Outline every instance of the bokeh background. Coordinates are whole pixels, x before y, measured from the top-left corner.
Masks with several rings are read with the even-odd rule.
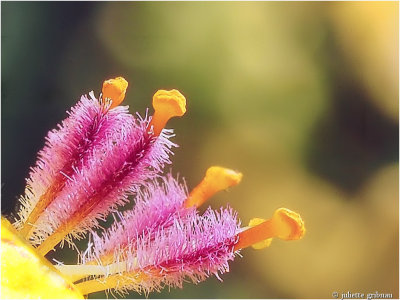
[[[236,169],[245,174],[240,185],[214,197],[209,203],[216,208],[229,202],[239,213],[245,225],[253,217],[269,217],[276,208],[284,206],[300,212],[306,221],[307,235],[299,242],[274,241],[270,248],[260,251],[246,249],[231,265],[231,272],[223,276],[223,284],[214,277],[199,285],[185,284],[184,290],[174,289],[150,294],[151,298],[330,298],[333,292],[390,293],[398,299],[399,254],[398,69],[398,2],[163,2],[1,2],[1,175],[2,213],[9,216],[14,212],[18,196],[24,192],[24,182],[48,131],[66,116],[65,112],[85,93],[94,90],[98,95],[103,80],[122,74],[130,83],[126,102],[133,111],[145,112],[155,91],[160,88],[179,88],[188,99],[188,112],[184,117],[170,122],[177,135],[173,140],[180,145],[173,158],[173,171],[185,177],[189,187],[194,187],[201,179],[208,166],[216,164]],[[73,263],[71,254],[66,250],[53,257]],[[103,292],[90,297],[106,297]],[[130,293],[131,298],[144,296]]]

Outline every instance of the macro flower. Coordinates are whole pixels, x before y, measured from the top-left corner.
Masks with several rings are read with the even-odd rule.
[[[241,249],[251,246],[256,249],[266,248],[275,237],[285,240],[301,239],[305,232],[303,221],[298,214],[285,208],[277,209],[270,220],[253,218],[247,227],[242,227],[236,211],[229,206],[216,210],[207,207],[203,213],[197,209],[216,193],[238,184],[242,177],[241,173],[218,166],[210,167],[201,182],[189,193],[185,182],[169,173],[163,174],[165,165],[170,164],[173,147],[178,146],[170,140],[174,135],[172,130],[164,128],[170,118],[184,115],[186,108],[186,98],[177,90],[158,90],[153,97],[154,114],[143,116],[130,114],[127,106],[120,106],[126,94],[128,83],[123,77],[104,81],[101,95],[97,99],[93,92],[81,97],[80,101],[71,109],[66,119],[55,129],[48,133],[44,147],[39,153],[36,165],[31,169],[17,218],[12,224],[2,217],[2,288],[7,298],[45,298],[78,297],[102,290],[111,290],[121,293],[131,290],[147,293],[160,290],[165,286],[182,287],[182,283],[188,279],[196,283],[214,275],[220,279],[220,275],[229,271],[229,263],[239,254]],[[74,246],[74,240],[89,235],[89,243],[87,249],[78,252],[78,263],[74,265],[52,265],[43,257],[60,243],[67,242]],[[111,213],[114,217],[114,222],[110,228],[104,229],[99,234],[100,224]],[[20,259],[20,255],[24,257],[25,269],[23,275],[14,262]],[[133,209],[122,212],[118,210],[133,199]],[[34,289],[29,283],[36,284]]]

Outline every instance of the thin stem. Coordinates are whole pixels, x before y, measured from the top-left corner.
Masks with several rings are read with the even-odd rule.
[[[122,288],[127,285],[131,285],[136,282],[140,282],[142,277],[139,272],[135,274],[131,273],[124,272],[123,274],[116,274],[106,277],[99,279],[94,279],[76,284],[76,286],[83,295],[87,295],[88,294],[113,288],[115,289]]]
[[[40,254],[44,256],[56,246],[67,234],[61,233],[57,231],[52,234],[37,247],[37,250]]]
[[[24,238],[29,239],[30,235],[32,234],[32,230],[33,226],[39,218],[40,216],[55,198],[59,192],[65,185],[65,177],[60,173],[54,177],[52,184],[48,188],[45,193],[41,195],[38,201],[35,205],[33,209],[29,214],[27,218],[20,231],[20,233]],[[65,166],[60,170],[64,173],[69,173],[69,169]]]
[[[104,275],[106,272],[103,266],[93,265],[58,265],[60,266],[56,266],[56,267],[63,275],[67,277],[73,282],[80,280],[91,275]]]
[[[22,236],[26,239],[27,239],[30,237],[28,236],[33,227],[33,224],[29,222],[25,222],[27,223],[24,223],[20,231],[21,236]]]
[[[116,273],[120,273],[126,271],[126,262],[120,262],[104,266],[96,265],[60,265],[56,267],[61,273],[69,278],[73,282],[74,282],[89,276],[107,276]]]
[[[248,247],[256,243],[266,239],[271,238],[276,236],[276,230],[274,224],[272,220],[267,220],[262,223],[256,226],[252,227],[240,232],[238,235],[239,239],[238,243],[234,246],[234,251]]]
[[[120,275],[119,274],[115,274],[115,275],[110,276],[101,280],[95,279],[83,282],[76,284],[76,286],[80,292],[84,295],[85,295],[96,292],[105,290],[111,288],[112,288],[118,285]]]

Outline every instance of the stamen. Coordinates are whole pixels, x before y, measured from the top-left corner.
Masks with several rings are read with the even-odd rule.
[[[237,244],[235,246],[234,250],[242,249],[258,243],[267,239],[276,237],[283,240],[297,240],[302,238],[305,233],[304,223],[300,215],[286,208],[281,208],[276,210],[272,218],[246,230],[239,233],[238,235],[239,239]],[[253,223],[260,221],[253,221]]]
[[[38,252],[39,253],[43,256],[45,256],[49,251],[54,250],[54,248],[71,230],[72,226],[63,226],[58,228],[55,232],[50,235],[36,248]],[[67,229],[64,228],[68,227],[67,228]]]
[[[55,266],[64,276],[69,278],[73,282],[77,281],[84,278],[91,276],[107,276],[111,274],[125,272],[127,267],[125,262],[120,262],[107,265],[63,265]]]
[[[124,272],[119,274],[115,274],[105,277],[101,277],[78,283],[75,285],[80,292],[85,295],[92,293],[120,287],[123,287],[127,285],[132,285],[136,284],[138,285],[145,280],[149,276],[142,272],[134,273]]]
[[[103,99],[111,99],[111,104],[110,109],[115,107],[122,103],[125,97],[126,91],[128,86],[128,82],[122,77],[116,77],[115,79],[111,79],[104,81],[103,85],[102,90]]]
[[[229,187],[237,185],[241,181],[243,174],[223,167],[213,166],[208,169],[205,176],[201,182],[194,188],[187,199],[184,204],[185,207],[190,207],[194,206],[197,207],[201,206],[204,202],[216,193]]]
[[[20,233],[24,238],[29,239],[33,231],[33,227],[35,223],[39,218],[44,211],[51,203],[55,198],[60,189],[62,189],[65,183],[64,178],[61,174],[57,174],[59,175],[54,176],[54,180],[53,182],[44,194],[41,195],[38,202],[29,215],[26,221],[21,228]]]
[[[183,116],[186,111],[186,100],[184,96],[177,90],[174,89],[169,91],[165,90],[159,90],[154,94],[153,99],[153,107],[155,111],[151,121],[148,127],[148,131],[152,130],[154,136],[158,136],[170,118],[177,116]]]
[[[260,250],[269,247],[272,241],[272,238],[269,238],[254,244],[252,246],[253,249]],[[251,228],[263,223],[264,222],[267,220],[260,218],[254,218],[252,219],[251,219],[248,226]]]

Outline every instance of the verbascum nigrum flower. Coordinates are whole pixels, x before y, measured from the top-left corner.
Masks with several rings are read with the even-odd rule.
[[[242,174],[233,170],[217,166],[210,167],[201,182],[190,191],[183,179],[175,178],[172,172],[164,173],[165,166],[171,163],[170,157],[176,144],[171,140],[174,135],[172,130],[164,128],[170,118],[183,116],[186,110],[186,99],[178,90],[158,90],[153,97],[154,114],[132,115],[126,106],[122,106],[129,83],[121,77],[104,81],[101,95],[97,99],[93,92],[81,97],[80,101],[68,112],[68,117],[47,135],[44,147],[39,153],[35,166],[31,169],[24,194],[21,198],[17,217],[12,224],[2,217],[2,293],[7,298],[80,298],[96,291],[109,290],[124,293],[130,290],[147,293],[160,290],[165,286],[182,287],[183,282],[188,279],[196,283],[214,275],[218,278],[229,269],[229,263],[240,253],[241,249],[251,246],[256,249],[266,248],[275,237],[285,240],[301,239],[305,232],[304,223],[298,214],[284,208],[277,209],[270,220],[256,218],[251,220],[248,226],[242,227],[236,211],[229,206],[216,210],[207,207],[202,214],[198,208],[216,193],[238,184],[241,180]],[[74,246],[74,240],[89,235],[89,243],[86,249],[78,251],[76,265],[53,265],[43,256],[66,242]],[[114,214],[114,222],[109,229],[102,229],[99,222],[110,214]],[[130,201],[134,202],[131,210],[119,211]]]

